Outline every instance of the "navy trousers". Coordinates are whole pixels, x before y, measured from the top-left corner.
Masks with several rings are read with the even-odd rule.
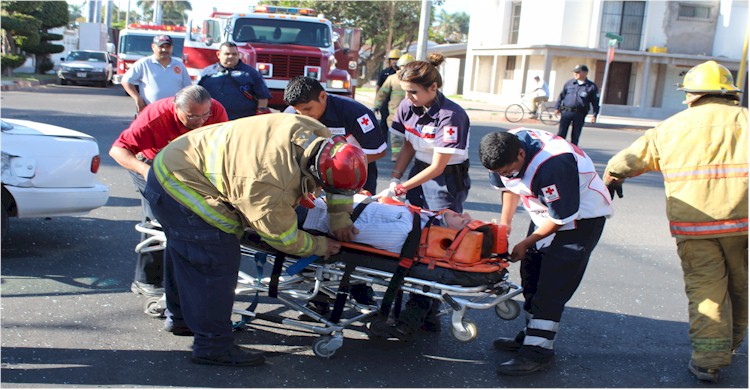
[[[137,257],[134,280],[142,283],[154,285],[157,287],[162,287],[163,269],[163,251],[151,251],[153,252],[139,253]],[[141,174],[128,170],[134,184],[142,196],[146,185],[146,181]],[[153,214],[147,201],[142,197],[141,201],[142,205],[143,220],[152,220],[156,219]]]
[[[167,308],[172,315],[172,320],[176,326],[186,325],[194,332],[193,356],[200,357],[225,353],[233,347],[234,339],[232,331],[231,314],[235,296],[234,292],[240,265],[241,256],[239,239],[236,235],[226,233],[204,221],[201,217],[179,203],[164,191],[151,169],[144,194],[154,214],[163,227],[167,240],[164,261],[164,287],[167,300]]]
[[[587,113],[583,111],[574,112],[566,111],[562,111],[560,120],[558,133],[557,135],[564,139],[567,137],[568,129],[572,122],[571,144],[578,145],[579,140]]]

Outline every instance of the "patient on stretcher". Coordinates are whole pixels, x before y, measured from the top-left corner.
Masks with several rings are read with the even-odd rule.
[[[391,252],[399,253],[407,237],[413,226],[413,211],[407,206],[373,202],[365,207],[354,222],[354,227],[360,231],[353,241]],[[420,213],[422,229],[431,217],[435,218],[433,224],[459,230],[466,226],[472,219],[468,213],[460,214],[451,210],[445,210],[438,214],[424,210]],[[325,233],[330,233],[326,204],[322,198],[316,198],[314,207],[308,210],[302,228],[309,231],[313,230]],[[355,207],[367,197],[359,194],[354,196]]]

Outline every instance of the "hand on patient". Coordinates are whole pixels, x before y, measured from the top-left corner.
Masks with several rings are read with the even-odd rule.
[[[326,259],[330,257],[332,255],[336,254],[340,251],[341,245],[339,242],[330,238],[327,238],[327,248],[325,254],[322,256]]]
[[[400,180],[396,179],[392,179],[388,189],[382,191],[373,197],[374,199],[385,198],[393,198],[395,197],[402,201],[405,196],[407,191],[405,187],[400,183]]]
[[[332,234],[340,241],[344,242],[348,242],[353,241],[355,237],[360,231],[352,225],[350,225],[333,231]]]

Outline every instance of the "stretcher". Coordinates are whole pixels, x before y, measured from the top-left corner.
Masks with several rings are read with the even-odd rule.
[[[488,242],[485,234],[465,229],[461,245],[451,245],[458,237],[455,230],[435,227],[419,240],[420,258],[415,260],[404,271],[404,259],[398,254],[355,243],[343,243],[339,253],[326,259],[299,258],[279,253],[264,242],[253,232],[247,232],[241,241],[241,255],[256,264],[255,276],[240,270],[235,292],[238,298],[245,297],[233,308],[236,329],[241,329],[257,318],[306,330],[318,335],[312,345],[313,354],[320,357],[331,357],[344,344],[343,330],[351,326],[366,324],[371,338],[388,338],[385,330],[393,320],[390,316],[395,293],[406,292],[440,300],[441,304],[439,315],[450,315],[450,331],[456,339],[468,343],[478,336],[478,325],[465,316],[469,309],[481,310],[494,309],[496,315],[504,320],[516,319],[520,313],[520,305],[513,298],[522,292],[521,287],[509,281],[507,269],[508,263],[498,253],[490,253],[485,264],[468,265],[461,256],[477,250],[487,252],[489,243],[492,250],[508,249],[504,230],[492,233],[501,237],[502,243]],[[156,221],[138,223],[135,228],[145,237],[135,248],[138,253],[164,249],[167,240]],[[287,309],[297,311],[306,316],[305,320],[288,318],[259,311],[257,296],[266,294],[282,303]],[[372,287],[375,292],[374,304],[360,303],[349,294],[349,286],[359,283]],[[143,312],[154,317],[162,317],[166,307],[165,297],[147,299]],[[333,304],[333,312],[322,314],[307,305],[312,300],[323,296],[328,297]],[[247,307],[247,297],[255,295],[254,301]],[[270,268],[270,275],[265,271]]]

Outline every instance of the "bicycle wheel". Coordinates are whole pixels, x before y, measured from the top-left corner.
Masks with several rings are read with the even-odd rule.
[[[518,104],[512,104],[506,108],[505,113],[505,117],[508,122],[516,123],[523,119],[524,114],[524,110],[522,106]]]
[[[555,115],[555,109],[551,107],[545,107],[541,112],[540,119],[544,124],[551,125],[555,125],[559,124],[560,119],[559,115]]]

